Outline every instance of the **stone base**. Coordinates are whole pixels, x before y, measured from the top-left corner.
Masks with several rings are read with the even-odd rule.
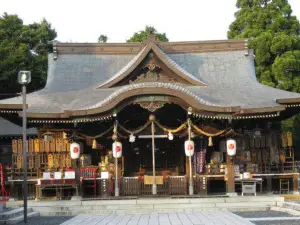
[[[232,192],[230,193],[226,193],[226,195],[230,197],[234,197],[238,196],[236,192]]]
[[[72,196],[71,201],[81,201],[82,199],[82,197],[80,196]]]

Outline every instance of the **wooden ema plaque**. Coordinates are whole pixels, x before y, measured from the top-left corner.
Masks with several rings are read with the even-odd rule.
[[[48,141],[44,141],[44,147],[45,145],[44,151],[48,153],[50,152],[50,142]]]
[[[52,154],[49,154],[48,157],[48,167],[51,168],[54,166],[54,160],[53,162],[54,159]]]
[[[50,141],[50,152],[55,152],[56,150],[56,143],[55,139],[54,139]]]
[[[40,140],[38,139],[34,139],[34,152],[38,153],[39,151],[40,153]]]
[[[18,153],[22,153],[22,143],[23,143],[21,139],[19,139],[17,140],[18,146]]]
[[[65,168],[66,166],[66,155],[64,154],[60,154],[60,163],[62,168]]]
[[[35,168],[39,169],[41,166],[41,157],[38,153],[35,157]]]
[[[18,153],[18,141],[17,140],[13,140],[12,143],[12,149],[13,153]]]
[[[53,158],[53,162],[54,168],[59,168],[60,164],[59,159],[59,155],[58,154],[54,154]]]
[[[55,142],[56,146],[56,152],[62,152],[63,148],[63,140],[61,139],[55,139],[56,144]]]
[[[17,168],[20,169],[22,168],[22,164],[23,158],[21,155],[18,155],[17,158]]]
[[[41,139],[40,142],[40,152],[45,152],[45,144],[43,139]]]
[[[29,169],[33,169],[34,167],[34,161],[33,157],[34,159],[33,155],[29,155],[28,158],[28,167]]]
[[[29,139],[28,143],[29,149],[28,148],[29,152],[34,152],[34,140],[33,139]]]
[[[66,167],[70,168],[72,165],[71,157],[68,153],[66,156]]]

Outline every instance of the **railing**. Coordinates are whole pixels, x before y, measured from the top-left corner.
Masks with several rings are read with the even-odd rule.
[[[126,196],[150,195],[152,195],[152,185],[146,184],[144,184],[144,182],[143,177],[123,177],[120,184],[121,195]],[[164,179],[163,184],[158,184],[157,187],[157,195],[183,195],[187,193],[187,186],[186,177],[184,176],[169,176]]]

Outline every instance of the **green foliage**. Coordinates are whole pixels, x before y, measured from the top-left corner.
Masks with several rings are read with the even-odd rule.
[[[290,5],[287,0],[237,0],[237,5],[238,10],[235,14],[236,19],[232,23],[229,28],[228,34],[228,38],[249,38],[249,47],[254,49],[255,55],[256,74],[260,82],[266,85],[290,91],[300,92],[300,24],[296,17],[292,15],[292,10]],[[283,130],[293,130],[297,137],[300,133],[300,129],[295,129],[300,127],[300,114],[283,122],[282,126]]]
[[[98,39],[98,43],[106,43],[108,39],[109,38],[105,35],[101,34]]]
[[[52,45],[48,42],[55,39],[56,35],[57,35],[54,29],[52,29],[50,24],[44,19],[39,23],[35,23],[27,25],[24,25],[22,20],[16,15],[11,15],[4,13],[0,18],[0,91],[2,94],[15,93],[20,92],[20,87],[17,83],[17,73],[21,70],[30,70],[32,74],[32,81],[28,88],[29,91],[40,89],[45,85],[47,74],[47,55],[52,49]]]
[[[149,35],[153,33],[154,34],[155,34],[158,40],[163,42],[167,42],[169,41],[165,33],[158,33],[156,29],[154,27],[150,26],[146,26],[144,30],[137,32],[134,33],[132,37],[127,40],[127,42],[142,42],[148,39]]]

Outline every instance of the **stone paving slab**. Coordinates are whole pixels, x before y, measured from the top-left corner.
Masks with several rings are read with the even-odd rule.
[[[250,221],[237,215],[230,212],[211,212],[207,213],[199,212],[175,212],[163,213],[154,212],[150,213],[123,214],[115,214],[98,216],[92,215],[83,215],[81,214],[61,224],[62,225],[115,225],[254,225]]]

